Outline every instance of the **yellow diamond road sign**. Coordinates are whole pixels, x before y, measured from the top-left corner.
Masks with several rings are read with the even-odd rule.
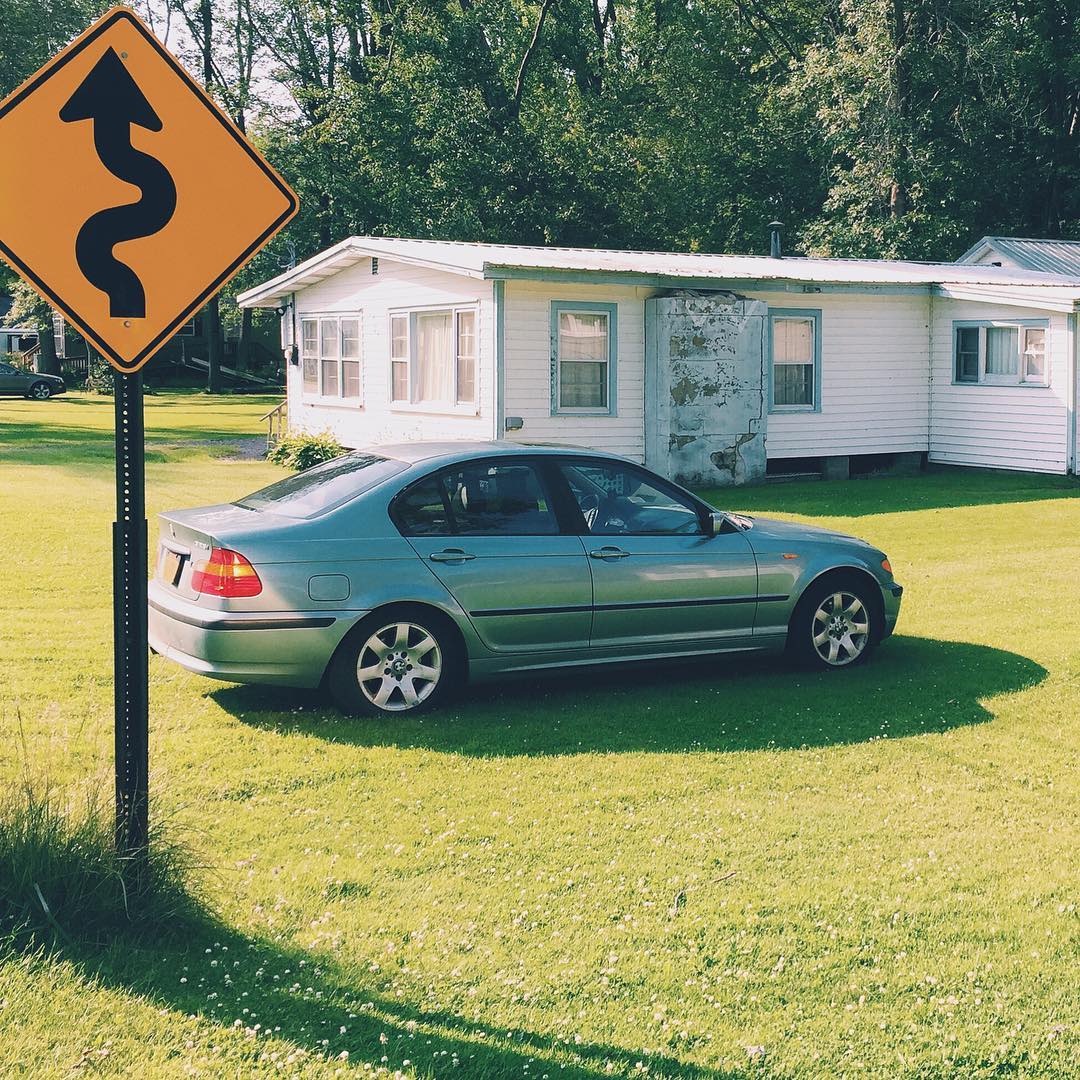
[[[291,189],[131,11],[115,7],[0,104],[0,145],[40,147],[33,163],[0,170],[0,255],[122,372],[136,371],[296,214],[299,202]]]

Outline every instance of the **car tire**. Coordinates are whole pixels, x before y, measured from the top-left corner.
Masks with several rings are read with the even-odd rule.
[[[326,686],[333,701],[342,712],[351,715],[373,715],[381,717],[410,716],[437,708],[461,685],[465,665],[460,635],[449,619],[425,608],[403,606],[374,613],[358,623],[338,649],[328,669]]]
[[[820,582],[812,584],[799,600],[789,625],[788,650],[793,659],[807,667],[832,671],[854,666],[865,661],[880,638],[881,608],[869,582],[855,575],[832,575]]]
[[[29,388],[26,395],[29,399],[41,401],[48,400],[52,397],[52,388],[46,381],[39,381],[32,384]]]

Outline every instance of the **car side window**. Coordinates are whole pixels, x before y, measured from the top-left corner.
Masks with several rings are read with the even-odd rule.
[[[18,370],[11,365],[4,363],[0,363],[0,374],[11,375],[18,374]]]
[[[651,480],[647,473],[618,463],[585,461],[563,461],[561,470],[584,519],[587,531],[592,535],[691,535],[701,533],[702,527],[697,507],[671,490]]]
[[[412,486],[394,502],[394,518],[399,529],[405,536],[437,536],[454,534],[453,523],[442,477],[435,475]]]
[[[410,487],[395,501],[393,517],[405,536],[459,535],[463,536],[552,535],[559,533],[558,520],[537,469],[528,462],[507,461],[503,462],[469,462],[449,468]]]

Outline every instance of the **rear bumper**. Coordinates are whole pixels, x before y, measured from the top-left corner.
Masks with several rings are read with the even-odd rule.
[[[148,643],[159,654],[198,674],[227,681],[313,687],[319,685],[328,663],[340,641],[363,612],[225,612],[200,609],[198,605],[168,594],[151,582],[148,615]]]
[[[895,629],[898,619],[903,591],[903,587],[894,582],[882,587],[885,620],[885,624],[882,639],[891,635]]]

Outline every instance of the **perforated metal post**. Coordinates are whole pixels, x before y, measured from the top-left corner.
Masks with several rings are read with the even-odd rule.
[[[145,520],[143,393],[141,373],[115,375],[116,520],[113,527],[115,746],[116,798],[116,839],[118,851],[137,868],[144,858],[148,843],[148,654],[147,631],[147,529]]]

